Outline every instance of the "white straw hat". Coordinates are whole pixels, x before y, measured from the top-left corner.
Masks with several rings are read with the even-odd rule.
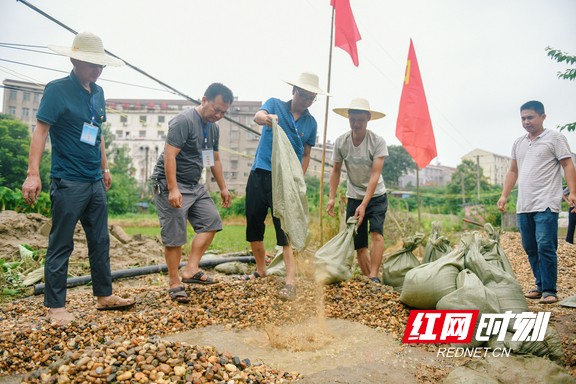
[[[319,79],[317,75],[312,73],[304,72],[299,75],[298,79],[291,81],[284,81],[290,85],[298,87],[310,92],[323,95],[330,96],[330,95],[319,87]]]
[[[349,110],[358,110],[370,112],[371,116],[370,120],[374,120],[382,118],[386,115],[381,112],[371,110],[368,100],[363,98],[354,98],[351,102],[349,107],[345,108],[334,108],[333,111],[338,114],[344,117],[349,118]]]
[[[123,66],[125,63],[121,60],[107,54],[104,50],[102,40],[97,36],[88,32],[77,33],[74,39],[72,47],[68,47],[52,45],[48,45],[48,48],[55,52],[71,58],[86,62],[100,65],[119,66]]]

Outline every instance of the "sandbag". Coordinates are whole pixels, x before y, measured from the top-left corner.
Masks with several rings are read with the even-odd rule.
[[[480,250],[485,260],[491,264],[496,266],[510,274],[512,277],[516,278],[511,265],[500,243],[501,229],[496,230],[490,223],[485,223],[484,228],[488,234],[489,239],[482,239],[482,246]]]
[[[464,259],[465,267],[469,269],[477,275],[485,286],[491,289],[497,295],[500,307],[501,313],[508,311],[515,313],[528,312],[528,307],[521,287],[517,282],[514,277],[500,268],[491,264],[484,259],[480,252],[481,242],[481,235],[475,232],[471,237],[467,237],[465,241],[470,242],[467,252]],[[513,324],[512,321],[509,326],[510,331]]]
[[[545,357],[558,362],[562,361],[564,356],[562,348],[562,342],[557,332],[552,328],[549,322],[543,341],[512,341],[513,332],[507,332],[504,341],[498,341],[496,336],[491,337],[488,342],[488,346],[492,348],[505,348],[509,349],[516,354],[528,354],[541,357]]]
[[[296,251],[302,251],[306,245],[308,234],[308,208],[306,194],[306,188],[302,166],[288,138],[282,128],[272,119],[273,142],[272,153],[272,185],[273,215],[279,219],[282,227],[290,243]]]
[[[276,246],[276,252],[275,256],[267,267],[266,272],[267,275],[286,276],[286,269],[283,257],[283,246]]]
[[[500,313],[498,298],[490,289],[485,287],[478,277],[471,270],[465,269],[458,274],[456,281],[457,289],[440,299],[436,305],[436,309],[441,310],[471,310],[476,309],[480,311],[480,315],[483,313]],[[482,345],[485,341],[477,341],[473,338],[470,344],[454,344],[459,347],[477,347]],[[477,326],[480,320],[479,315],[474,328],[474,336],[476,333]]]
[[[435,309],[438,302],[443,297],[457,289],[456,282],[457,277],[460,271],[464,269],[464,255],[466,251],[465,245],[461,244],[447,255],[433,262],[423,264],[408,271],[404,279],[404,283],[400,297],[400,301],[408,306],[420,309]]]
[[[440,235],[441,229],[441,223],[437,222],[433,222],[432,225],[431,233],[426,244],[422,264],[428,263],[434,261],[447,254],[452,250],[449,239],[446,237]]]
[[[316,281],[324,284],[329,284],[349,280],[352,276],[352,267],[355,253],[354,246],[354,238],[356,231],[358,220],[351,216],[347,221],[347,227],[331,239],[315,253],[313,262],[314,264],[314,273]]]
[[[420,265],[419,261],[413,253],[413,252],[422,242],[425,234],[417,233],[413,236],[409,237],[403,239],[403,248],[385,257],[385,260],[382,267],[383,271],[382,276],[382,280],[383,284],[392,286],[395,291],[401,291],[406,273],[410,270]]]

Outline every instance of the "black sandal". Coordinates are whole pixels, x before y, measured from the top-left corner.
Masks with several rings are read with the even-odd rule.
[[[173,300],[179,303],[187,303],[190,301],[188,296],[183,286],[173,288],[169,289],[168,288],[168,292],[172,300]]]
[[[241,280],[246,282],[255,280],[263,277],[256,271],[255,271],[250,274],[246,274],[241,276]]]

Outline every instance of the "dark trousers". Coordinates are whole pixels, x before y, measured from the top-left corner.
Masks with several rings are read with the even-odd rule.
[[[93,288],[93,295],[98,296],[108,296],[112,294],[112,283],[110,267],[109,249],[108,216],[106,194],[103,182],[86,183],[70,181],[61,179],[53,179],[50,188],[52,223],[45,265],[45,288],[44,305],[50,308],[65,307],[67,278],[69,258],[74,248],[74,235],[76,224],[80,220],[86,235],[89,254],[89,259]]]
[[[574,238],[576,223],[576,213],[572,211],[573,207],[569,207],[568,212],[569,212],[568,219],[568,224],[566,237],[566,241],[572,244],[574,243]]]

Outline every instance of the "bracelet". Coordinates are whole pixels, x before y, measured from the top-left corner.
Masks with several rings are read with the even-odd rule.
[[[102,172],[105,173],[110,173],[110,170],[108,169],[102,169]]]

